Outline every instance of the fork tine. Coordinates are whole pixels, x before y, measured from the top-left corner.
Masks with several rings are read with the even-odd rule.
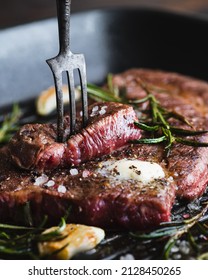
[[[57,111],[57,141],[59,142],[63,142],[64,134],[64,107],[63,100],[62,83],[62,76],[54,73],[54,80],[56,92]]]
[[[85,127],[87,126],[88,118],[88,104],[87,87],[86,71],[86,67],[85,63],[86,62],[82,63],[78,69],[79,76],[80,80],[81,91],[82,101],[82,110],[83,116],[82,114],[83,122],[83,127]]]
[[[74,79],[73,70],[69,70],[68,72],[67,70],[67,76],[69,87],[69,91],[70,109],[70,135],[71,135],[75,134],[76,118],[76,109],[75,94],[75,90]]]

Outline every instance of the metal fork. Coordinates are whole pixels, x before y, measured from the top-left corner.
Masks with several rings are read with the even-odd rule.
[[[87,126],[88,116],[88,110],[87,89],[86,68],[85,59],[83,54],[73,54],[70,49],[70,16],[71,0],[56,0],[57,6],[57,12],[59,32],[59,40],[60,48],[59,52],[57,56],[46,61],[50,67],[53,74],[55,86],[56,93],[57,111],[57,142],[64,142],[64,107],[63,103],[62,82],[62,75],[66,71],[69,88],[70,114],[70,135],[75,134],[76,118],[75,89],[74,76],[74,70],[78,69],[79,76],[81,88],[82,104],[82,109],[83,127]]]

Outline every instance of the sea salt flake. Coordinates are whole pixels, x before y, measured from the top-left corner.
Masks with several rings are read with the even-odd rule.
[[[55,185],[55,182],[53,180],[49,180],[45,185],[45,186],[50,187],[51,187]]]
[[[92,117],[97,115],[98,113],[99,108],[100,107],[96,106],[94,108],[93,106],[92,113],[89,115]]]
[[[87,170],[84,170],[82,173],[82,177],[85,178],[89,176],[90,174],[91,173]]]
[[[133,255],[131,254],[127,254],[125,255],[120,257],[120,260],[134,260],[135,259]]]
[[[93,107],[92,112],[94,112],[98,111],[99,107],[98,106],[94,106],[96,107]]]
[[[58,190],[59,193],[66,193],[66,187],[63,185],[59,185],[57,190]]]
[[[44,174],[36,178],[34,184],[35,186],[39,186],[46,183],[48,180],[48,176]]]
[[[100,110],[99,113],[100,115],[104,115],[106,112],[106,110]]]
[[[170,253],[175,253],[179,252],[179,247],[177,246],[173,246],[170,251],[172,252]]]
[[[174,172],[174,176],[177,177],[180,175],[176,172]]]
[[[168,178],[170,182],[173,182],[174,180],[172,176],[171,176]]]
[[[106,112],[107,106],[102,106],[100,111],[99,112],[100,115],[104,115]]]
[[[190,245],[188,241],[184,240],[182,240],[179,246],[179,249],[181,253],[186,255],[190,253]]]
[[[174,254],[173,254],[172,258],[175,260],[180,260],[182,256],[180,255],[182,254],[176,253]]]
[[[70,174],[73,175],[73,176],[78,174],[78,170],[75,168],[71,169],[70,170]]]

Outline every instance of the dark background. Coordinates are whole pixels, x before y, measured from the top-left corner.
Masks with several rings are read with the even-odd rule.
[[[4,28],[22,24],[42,19],[44,19],[56,16],[56,0],[9,0],[11,1],[0,0],[0,29]],[[191,13],[198,13],[203,14],[208,16],[208,0],[72,0],[72,12],[81,11],[81,10],[120,6],[126,7],[127,6],[134,6],[163,8],[163,9],[182,12]]]

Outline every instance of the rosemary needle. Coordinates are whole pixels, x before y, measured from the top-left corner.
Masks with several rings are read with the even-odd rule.
[[[0,127],[0,144],[8,142],[12,135],[18,128],[18,122],[20,118],[21,114],[21,111],[18,105],[16,104],[14,104],[13,107],[11,114],[8,114],[3,122]]]

